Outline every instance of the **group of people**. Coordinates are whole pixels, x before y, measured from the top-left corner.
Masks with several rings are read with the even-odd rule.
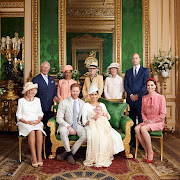
[[[88,68],[90,75],[86,77],[84,83],[82,91],[83,97],[89,101],[85,102],[79,98],[80,90],[80,85],[75,81],[71,79],[73,67],[67,64],[62,70],[66,77],[58,82],[57,92],[54,78],[48,75],[50,68],[50,64],[45,60],[41,65],[41,73],[33,78],[33,82],[28,82],[24,85],[23,90],[24,98],[19,99],[18,104],[18,109],[16,114],[17,118],[17,123],[19,130],[19,135],[28,136],[28,141],[32,156],[32,167],[43,166],[42,155],[42,142],[43,134],[50,138],[50,133],[46,123],[54,114],[50,111],[54,101],[59,102],[56,120],[59,125],[56,133],[59,133],[64,146],[65,151],[61,154],[57,155],[57,160],[62,160],[67,159],[68,164],[75,164],[74,155],[83,143],[87,140],[86,160],[82,163],[87,166],[104,167],[109,167],[111,164],[113,159],[113,155],[118,153],[124,150],[124,148],[121,136],[117,131],[112,128],[108,120],[111,118],[104,104],[97,101],[101,97],[104,87],[104,95],[106,99],[121,99],[125,90],[127,93],[127,102],[130,107],[129,117],[133,120],[134,124],[131,130],[131,139],[130,146],[135,146],[135,132],[145,152],[145,156],[142,161],[149,163],[153,162],[155,154],[152,149],[150,134],[147,132],[152,131],[163,130],[164,126],[164,119],[166,115],[166,105],[165,98],[157,92],[157,82],[153,77],[149,77],[149,69],[140,66],[140,55],[136,52],[132,57],[133,68],[127,70],[124,79],[117,74],[120,68],[118,63],[111,63],[108,69],[112,75],[105,80],[105,85],[103,85],[103,77],[97,73],[98,69],[97,63],[93,62]],[[80,137],[70,149],[68,136],[70,135],[77,135]],[[136,124],[136,117],[138,117],[138,124]],[[45,126],[45,132],[43,129],[43,122]]]

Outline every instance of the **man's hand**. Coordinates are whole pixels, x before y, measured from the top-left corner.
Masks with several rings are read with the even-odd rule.
[[[56,103],[59,103],[59,99],[56,95],[53,99]]]
[[[70,136],[71,135],[76,135],[76,133],[74,129],[70,126],[67,127],[69,131]]]
[[[139,99],[137,95],[131,95],[130,98],[133,102],[137,101]]]
[[[87,121],[85,125],[89,125],[89,121]]]

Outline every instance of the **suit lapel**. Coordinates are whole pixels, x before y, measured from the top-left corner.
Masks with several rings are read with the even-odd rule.
[[[67,105],[71,114],[71,115],[73,119],[73,109],[72,105],[71,98],[68,98],[69,102]]]
[[[137,74],[135,79],[137,79],[139,77],[143,70],[144,69],[140,66],[138,73],[139,74]]]
[[[43,81],[46,86],[47,86],[47,85],[41,73],[41,75],[42,83]],[[49,77],[48,78],[49,80]]]

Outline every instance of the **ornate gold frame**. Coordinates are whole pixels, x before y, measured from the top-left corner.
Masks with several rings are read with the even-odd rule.
[[[40,13],[39,7],[40,9],[39,4],[40,0],[32,0],[32,74],[35,75],[39,73],[39,11]],[[59,53],[59,64],[62,65],[66,65],[66,0],[59,0],[58,3],[58,25]],[[113,51],[115,55],[114,57],[115,57],[114,61],[120,63],[121,68],[122,70],[122,40],[121,42],[122,36],[122,14],[120,13],[122,8],[122,0],[115,0],[115,30],[113,35],[114,39]],[[143,4],[143,54],[144,64],[146,67],[150,67],[150,62],[149,58],[150,58],[149,54],[150,50],[150,44],[149,37],[150,33],[149,20],[149,0],[142,0]]]
[[[91,47],[97,46],[98,47],[99,55],[99,61],[100,73],[102,73],[103,61],[103,41],[105,41],[101,38],[97,37],[93,37],[93,36],[89,34],[86,34],[81,37],[78,37],[80,36],[71,39],[72,49],[72,64],[73,68],[78,70],[78,64],[76,56],[77,49],[81,48],[84,49],[87,47],[89,49]]]

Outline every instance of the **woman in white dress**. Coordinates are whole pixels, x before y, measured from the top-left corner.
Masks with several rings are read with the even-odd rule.
[[[98,102],[98,88],[96,84],[92,84],[88,92],[90,96],[90,102],[85,103],[82,110],[82,121],[87,131],[87,144],[86,159],[83,163],[87,166],[104,167],[109,167],[111,164],[113,159],[113,155],[118,153],[124,150],[124,148],[122,140],[121,135],[111,127],[110,131],[106,131],[107,124],[106,122],[102,123],[91,123],[92,115],[93,110],[97,107],[95,106],[101,106],[104,113],[105,119],[105,121],[110,119],[110,116],[107,110],[105,105],[102,103]],[[110,138],[113,142],[109,142]]]
[[[28,136],[28,142],[31,152],[32,158],[32,166],[34,167],[43,166],[42,155],[42,151],[43,135],[42,133],[46,134],[43,129],[43,123],[41,122],[43,115],[40,99],[36,97],[34,97],[37,92],[38,84],[34,84],[31,82],[27,82],[23,88],[22,94],[24,94],[24,98],[20,98],[18,101],[18,108],[16,113],[17,119],[17,124],[19,131],[19,135],[22,136]],[[36,149],[37,151],[37,156],[36,153]]]
[[[118,75],[118,72],[120,68],[119,63],[111,63],[109,67],[108,68],[108,72],[109,70],[111,74],[109,78],[108,76],[105,81],[104,92],[105,98],[108,99],[122,99],[122,98],[124,91],[124,87],[123,78]]]

